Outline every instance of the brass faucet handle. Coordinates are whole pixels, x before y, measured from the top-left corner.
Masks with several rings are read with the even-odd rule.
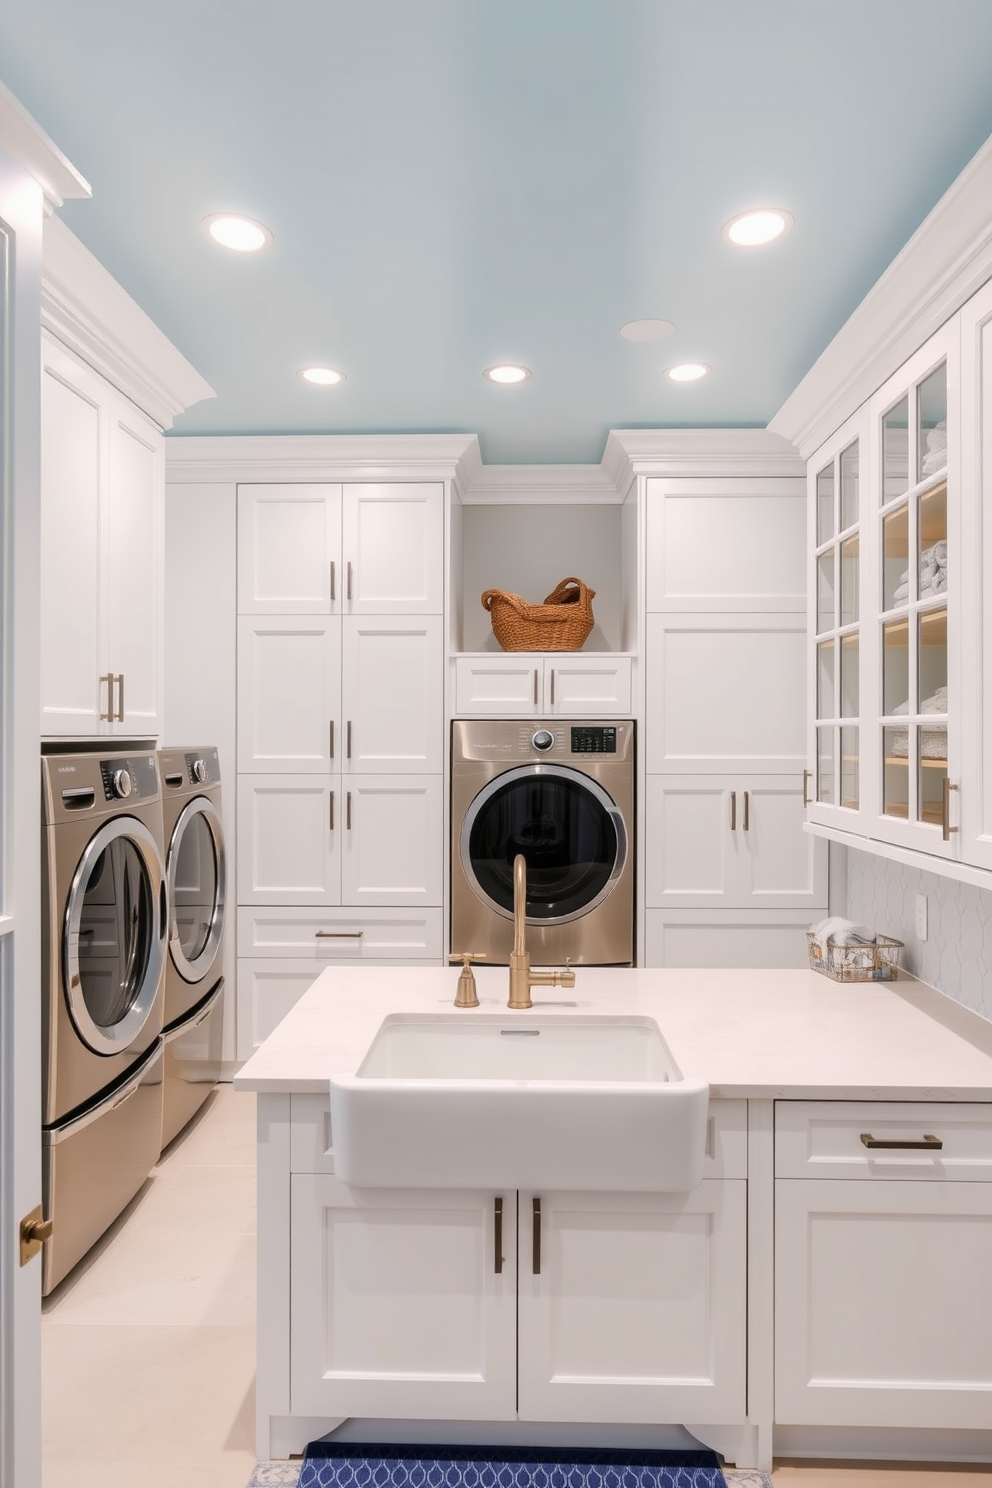
[[[472,962],[486,959],[485,953],[453,952],[449,954],[449,963],[462,962],[462,971],[458,981],[455,1002],[455,1007],[479,1007],[476,984],[472,968]]]

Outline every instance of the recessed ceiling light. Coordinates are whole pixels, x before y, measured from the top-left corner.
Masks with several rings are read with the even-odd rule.
[[[322,366],[313,366],[301,369],[298,374],[301,378],[309,383],[320,386],[336,386],[346,380],[344,374],[333,368]]]
[[[736,246],[760,246],[772,242],[790,229],[794,223],[793,215],[782,208],[761,208],[739,214],[725,223],[721,230],[721,238],[726,242]]]
[[[686,362],[665,369],[663,374],[665,378],[674,382],[681,383],[693,382],[701,379],[708,375],[712,369],[709,365],[699,362]]]
[[[672,322],[662,319],[649,318],[630,321],[620,328],[620,336],[632,342],[655,342],[666,338],[676,330],[675,326]]]
[[[218,245],[237,252],[248,253],[259,251],[272,243],[272,234],[263,224],[241,215],[218,213],[203,219],[202,226],[207,235]]]
[[[499,364],[485,370],[483,374],[484,378],[494,383],[505,385],[517,384],[528,380],[531,376],[531,370],[520,365],[510,364]]]

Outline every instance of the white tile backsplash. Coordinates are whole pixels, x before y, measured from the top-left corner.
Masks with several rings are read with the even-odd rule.
[[[864,852],[849,848],[847,867],[847,917],[905,942],[900,964],[909,972],[992,1021],[992,893],[942,876],[922,871]],[[928,939],[922,943],[915,934],[916,894],[928,896]]]

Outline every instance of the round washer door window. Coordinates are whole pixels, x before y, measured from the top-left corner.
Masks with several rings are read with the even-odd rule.
[[[122,816],[109,822],[92,837],[76,870],[66,903],[62,950],[64,988],[72,1020],[82,1040],[95,1053],[109,1055],[127,1048],[139,1035],[150,1014],[159,989],[164,957],[164,885],[160,852],[152,833],[138,820]]]
[[[527,921],[536,924],[562,923],[581,917],[602,902],[615,886],[626,860],[627,836],[621,813],[608,793],[589,777],[566,767],[534,764],[510,770],[495,778],[475,797],[465,817],[460,834],[460,857],[466,877],[479,897],[504,916],[513,917],[513,861],[520,852],[527,861]]]
[[[208,972],[220,942],[223,931],[225,892],[225,862],[223,833],[219,815],[209,799],[198,797],[188,803],[177,820],[168,853],[168,895],[170,919],[170,955],[181,976],[188,982],[198,981]]]

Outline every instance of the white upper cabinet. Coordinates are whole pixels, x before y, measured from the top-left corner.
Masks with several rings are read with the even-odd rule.
[[[394,620],[345,617],[343,624],[342,671],[343,754],[341,767],[346,771],[422,772],[442,774],[444,765],[442,620],[438,615],[418,619],[398,617]]]
[[[458,656],[455,660],[455,713],[460,716],[475,714],[486,716],[629,716],[632,703],[632,678],[631,657],[609,653],[556,653],[510,652]]]
[[[164,520],[163,493],[163,439],[161,429],[96,373],[47,336],[43,337],[41,549],[41,732],[44,737],[157,736],[161,720]]]
[[[341,737],[341,621],[339,617],[294,615],[265,617],[242,614],[238,624],[238,768],[242,772],[291,771],[326,773],[340,767]]]
[[[346,484],[343,489],[344,609],[347,614],[441,614],[443,606],[443,487],[438,483]]]
[[[659,477],[648,480],[646,603],[647,611],[762,612],[805,609],[804,559],[806,536],[805,495],[803,480],[787,477],[677,480]]]
[[[251,484],[238,487],[238,607],[241,614],[331,614],[341,610],[341,486],[337,484]]]
[[[992,870],[992,282],[966,304],[961,314],[962,390],[962,449],[970,456],[961,463],[962,503],[961,553],[959,562],[961,589],[961,659],[962,779],[960,795],[961,851],[966,861]]]

